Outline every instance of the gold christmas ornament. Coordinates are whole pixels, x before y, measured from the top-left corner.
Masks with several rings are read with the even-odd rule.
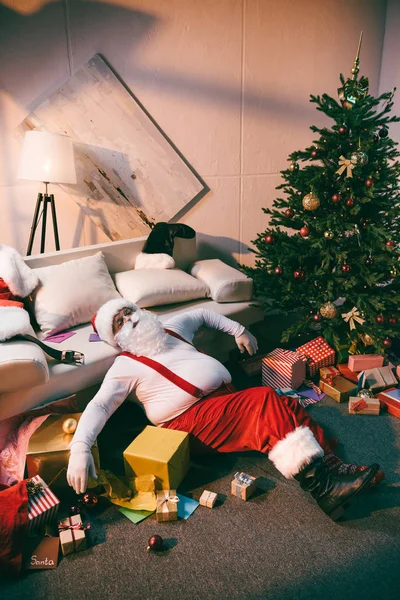
[[[64,433],[68,434],[72,434],[76,431],[77,425],[77,420],[73,418],[68,418],[63,421],[62,426]]]
[[[334,238],[334,232],[332,230],[328,230],[324,232],[324,236],[325,238],[330,240]]]
[[[397,276],[398,272],[395,266],[393,265],[390,270],[389,272],[390,276],[394,278],[395,277]]]
[[[348,109],[352,109],[355,104],[360,100],[366,97],[368,93],[369,83],[368,78],[362,76],[359,81],[357,79],[359,71],[359,65],[360,61],[359,59],[363,32],[361,32],[357,53],[353,66],[351,70],[352,76],[345,81],[342,75],[340,76],[342,87],[338,89],[338,95],[343,108]]]
[[[370,345],[374,345],[374,341],[373,340],[368,334],[364,334],[362,338],[363,343],[367,346]]]
[[[322,316],[323,317],[327,319],[332,319],[336,317],[337,313],[337,309],[335,305],[331,302],[327,302],[320,307],[319,311]]]
[[[304,197],[302,201],[303,208],[306,210],[311,211],[317,210],[320,205],[320,200],[317,195],[313,192],[311,192],[305,196]]]
[[[373,392],[369,389],[362,389],[357,392],[357,397],[364,398],[362,397],[370,398],[374,398],[374,396]]]
[[[299,170],[299,164],[297,162],[293,161],[289,166],[288,168],[290,172],[295,172]]]

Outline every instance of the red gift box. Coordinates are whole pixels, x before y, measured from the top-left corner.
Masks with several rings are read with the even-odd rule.
[[[262,384],[269,386],[275,389],[288,387],[292,389],[297,389],[304,381],[306,373],[306,367],[305,358],[293,351],[277,348],[262,359]]]
[[[334,365],[335,361],[335,350],[329,346],[329,345],[321,335],[307,343],[297,349],[297,352],[305,355],[309,359],[308,363],[308,367],[311,377],[318,373],[319,368]]]
[[[353,382],[358,383],[358,374],[355,372],[351,371],[347,365],[348,364],[338,364],[337,367],[341,374],[347,379]]]
[[[398,388],[390,388],[378,394],[377,397],[381,404],[381,408],[386,408],[389,413],[399,418],[400,418],[400,399],[397,399],[389,395],[389,392],[392,392]]]

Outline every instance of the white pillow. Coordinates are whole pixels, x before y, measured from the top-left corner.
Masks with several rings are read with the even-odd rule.
[[[218,259],[208,259],[198,261],[194,264],[190,271],[192,275],[204,283],[209,287],[211,298],[218,303],[248,301],[252,299],[253,285],[253,281],[241,272]]]
[[[120,297],[115,287],[104,260],[102,253],[98,251],[95,255],[69,261],[56,265],[34,269],[41,283],[33,295],[35,318],[41,330],[47,335],[53,334],[83,323],[89,322],[99,308],[108,300]]]
[[[133,270],[115,274],[115,281],[117,289],[124,298],[133,302],[142,308],[159,305],[184,302],[209,296],[209,289],[207,285],[181,270],[177,269],[144,269],[142,270]]]

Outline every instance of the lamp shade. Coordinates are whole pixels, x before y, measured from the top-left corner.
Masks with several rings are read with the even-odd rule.
[[[24,142],[20,159],[18,174],[18,179],[32,180],[53,183],[68,183],[73,184],[77,183],[72,140],[70,137],[64,135],[38,131],[28,131],[25,135]]]

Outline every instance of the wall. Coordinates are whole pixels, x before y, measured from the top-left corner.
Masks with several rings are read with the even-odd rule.
[[[252,257],[247,248],[251,241],[268,224],[261,208],[272,204],[288,154],[312,142],[311,124],[322,124],[324,118],[309,103],[309,93],[336,95],[339,72],[350,73],[361,29],[365,32],[361,64],[363,73],[369,75],[371,93],[378,92],[387,3],[381,0],[141,0],[79,1],[3,0],[0,16],[0,129],[2,168],[0,175],[0,241],[14,245],[23,253],[26,248],[38,185],[16,181],[15,174],[18,157],[12,138],[13,129],[38,103],[55,90],[78,68],[96,53],[100,53],[145,106],[211,188],[211,192],[179,218],[203,234],[203,252],[208,255],[207,236],[216,236],[221,257],[251,263]],[[75,204],[56,189],[61,246],[65,248],[105,241],[104,235],[81,215]]]
[[[400,39],[399,35],[400,27],[400,4],[398,0],[388,0],[387,7],[386,25],[379,86],[379,93],[383,93],[397,87],[397,91],[394,98],[393,114],[400,116],[400,66],[398,58],[400,54]],[[400,123],[395,123],[390,126],[390,137],[400,143]]]

